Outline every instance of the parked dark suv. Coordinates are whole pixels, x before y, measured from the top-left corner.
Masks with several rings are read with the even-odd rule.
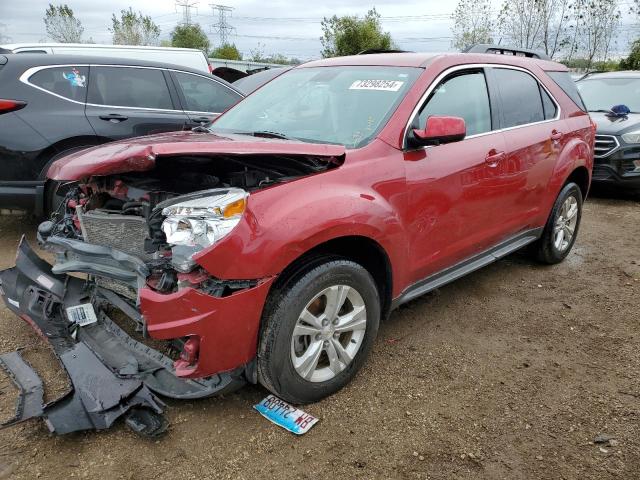
[[[577,82],[577,87],[592,118],[597,123],[593,175],[593,183],[640,190],[640,71],[624,71],[588,75]]]
[[[99,57],[34,54],[7,54],[0,57],[0,208],[25,210],[41,214],[53,201],[53,188],[45,184],[46,171],[53,161],[77,150],[115,140],[142,135],[188,129],[211,120],[244,96],[227,82],[195,70],[154,62]]]

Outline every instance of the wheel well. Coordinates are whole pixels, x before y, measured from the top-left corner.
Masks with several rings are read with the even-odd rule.
[[[573,171],[566,180],[565,185],[571,182],[576,183],[579,187],[581,191],[583,199],[586,199],[589,189],[589,176],[587,168],[583,166],[580,166]]]
[[[272,290],[282,288],[292,279],[315,264],[324,262],[327,257],[341,257],[356,262],[365,268],[371,275],[376,283],[381,301],[381,318],[385,319],[390,310],[392,291],[392,274],[390,261],[384,249],[375,241],[367,237],[359,236],[347,236],[330,240],[317,246],[300,256],[284,269],[272,287]]]
[[[38,164],[43,165],[37,178],[45,181],[47,172],[53,157],[63,151],[72,148],[85,145],[93,146],[102,144],[111,141],[111,139],[105,137],[91,136],[79,136],[65,139],[57,142],[51,145],[41,152],[37,159]]]

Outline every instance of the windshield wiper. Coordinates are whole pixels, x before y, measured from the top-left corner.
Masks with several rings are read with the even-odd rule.
[[[611,110],[603,109],[599,109],[597,110],[589,110],[589,112],[604,113],[611,113]],[[640,113],[640,112],[632,111],[628,112],[631,114],[633,114]]]
[[[250,133],[252,135],[257,137],[274,138],[286,140],[292,140],[292,138],[278,132],[268,131],[255,131]]]

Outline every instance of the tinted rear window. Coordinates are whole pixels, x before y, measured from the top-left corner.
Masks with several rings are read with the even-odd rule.
[[[524,72],[516,70],[496,68],[494,71],[495,78],[499,88],[502,102],[502,110],[503,128],[518,126],[541,121],[545,118],[540,90],[537,80],[530,75]]]
[[[568,72],[547,72],[550,78],[563,90],[565,94],[571,98],[578,107],[585,111],[588,110],[587,109],[579,93],[575,83]]]
[[[168,88],[162,70],[153,69],[122,67],[91,67],[91,74],[88,99],[88,103],[103,105],[129,107],[157,109],[174,109]]]
[[[48,68],[38,71],[29,78],[29,82],[49,92],[52,92],[65,98],[81,102],[85,102],[87,94],[87,89],[88,67],[82,67],[67,66],[63,67]]]

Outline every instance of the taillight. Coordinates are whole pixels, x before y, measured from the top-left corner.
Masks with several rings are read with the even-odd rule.
[[[25,102],[16,100],[0,99],[0,114],[7,113],[18,110],[23,108],[28,104]]]

